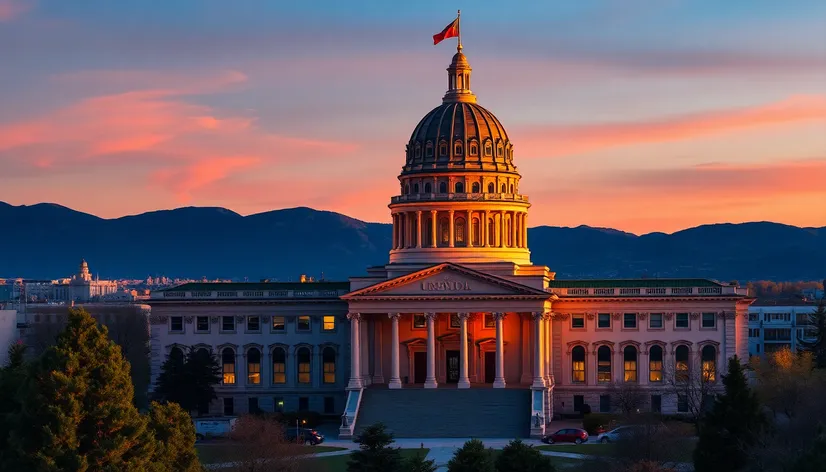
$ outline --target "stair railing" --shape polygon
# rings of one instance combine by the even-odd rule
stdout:
[[[354,431],[362,397],[363,389],[348,390],[348,396],[346,404],[345,411],[342,415],[342,421],[339,430],[339,439],[352,439]]]

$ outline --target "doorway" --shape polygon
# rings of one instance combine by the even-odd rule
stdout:
[[[459,377],[459,360],[460,352],[453,350],[447,350],[446,353],[446,383],[458,383]]]
[[[496,352],[484,352],[484,363],[485,383],[494,384],[495,376]]]
[[[414,383],[419,384],[424,384],[426,380],[427,372],[427,353],[423,351],[421,352],[414,352]]]

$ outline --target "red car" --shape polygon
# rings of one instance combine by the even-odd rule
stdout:
[[[579,429],[562,429],[546,436],[541,439],[542,442],[548,444],[553,444],[559,442],[572,442],[576,444],[580,444],[587,441],[589,436],[585,430]]]

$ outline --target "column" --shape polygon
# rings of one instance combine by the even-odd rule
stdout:
[[[391,377],[388,386],[391,389],[396,389],[403,388],[400,379],[400,358],[399,325],[400,313],[391,313],[387,315],[391,320],[392,325],[391,334]]]
[[[544,315],[545,335],[545,370],[546,386],[553,386],[555,382],[554,380],[553,363],[552,365],[553,357],[553,320],[552,313],[546,311]]]
[[[359,342],[360,338],[360,322],[360,313],[348,313],[347,317],[350,321],[351,337],[351,370],[349,382],[347,388],[348,390],[362,389],[362,382],[360,368],[360,346]]]
[[[532,388],[545,388],[544,375],[544,356],[543,349],[544,333],[543,312],[532,312],[533,326],[533,341],[534,345],[533,360],[533,379]]]
[[[453,209],[448,211],[449,223],[449,247],[452,248],[454,247],[454,213]]]
[[[467,324],[470,313],[457,313],[460,321],[460,370],[458,384],[458,388],[462,389],[465,388],[470,388],[470,385],[468,371],[468,341]]]
[[[427,367],[426,378],[424,388],[436,388],[438,385],[435,377],[436,373],[435,356],[436,358],[435,345],[435,325],[436,313],[426,313],[425,315],[427,322]]]
[[[472,211],[468,209],[467,214],[467,221],[466,225],[467,229],[467,247],[473,247],[473,238],[474,234],[473,225]]]
[[[650,369],[648,346],[643,345],[640,350],[638,350],[637,380],[640,385],[647,385],[649,382],[649,367]]]
[[[500,222],[499,231],[499,239],[497,247],[506,247],[505,220],[505,211],[499,211]]]
[[[416,211],[416,248],[422,248],[422,242],[421,219],[421,211]]]
[[[488,212],[486,209],[483,213],[483,219],[481,233],[482,231],[482,237],[483,241],[482,242],[484,247],[489,247],[488,223]]]
[[[496,322],[496,355],[495,376],[493,388],[505,388],[506,384],[504,376],[504,350],[503,325],[505,313],[498,312],[493,314]]]
[[[359,352],[360,360],[360,371],[362,382],[362,386],[367,387],[371,382],[371,377],[369,374],[370,363],[369,365],[370,355],[370,339],[369,322],[361,323],[361,319],[359,322],[359,339],[360,354]]]
[[[373,332],[373,347],[372,351],[373,361],[373,376],[372,383],[377,384],[384,384],[383,357],[382,353],[383,349],[382,323],[379,318],[375,318],[372,320]]]
[[[398,228],[397,221],[397,216],[394,212],[392,215],[393,225],[393,229],[392,236],[393,234],[392,245],[392,249],[396,249],[398,240],[397,237],[397,232]]]
[[[431,210],[431,236],[430,247],[435,248],[437,240],[437,210]]]
[[[517,212],[511,212],[511,243],[510,247],[514,248],[518,247],[517,240],[517,226],[516,222],[517,218]]]
[[[528,224],[527,222],[528,216],[526,211],[523,215],[523,247],[526,248],[528,247],[527,239],[528,233]]]

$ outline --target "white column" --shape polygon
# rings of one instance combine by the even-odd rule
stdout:
[[[544,321],[545,347],[544,351],[545,367],[545,372],[546,386],[550,386],[554,385],[553,360],[553,318],[551,312],[544,312]]]
[[[473,238],[474,234],[473,227],[473,223],[472,210],[467,210],[467,221],[466,226],[467,236],[466,234],[467,247],[473,247]]]
[[[532,318],[534,322],[533,331],[534,337],[533,370],[533,382],[532,387],[537,388],[545,388],[544,375],[544,356],[543,349],[544,333],[543,312],[532,312]]]
[[[488,211],[484,209],[482,219],[482,227],[481,231],[483,240],[482,242],[484,247],[490,247],[489,240],[490,236],[488,233]]]
[[[498,243],[495,247],[501,247],[503,248],[507,246],[506,242],[505,223],[505,211],[499,211],[499,222],[500,220],[499,229],[499,239]]]
[[[505,313],[498,312],[493,314],[496,322],[496,353],[495,376],[493,388],[505,388],[506,384],[504,376],[504,348],[503,325]]]
[[[453,248],[455,243],[454,238],[454,213],[453,209],[448,211],[449,223],[449,247]]]
[[[388,386],[391,389],[396,389],[403,388],[400,379],[400,360],[399,325],[400,313],[390,313],[388,315],[391,320],[392,325],[391,336],[391,377]]]
[[[373,374],[372,383],[377,384],[384,384],[385,382],[383,374],[383,343],[382,328],[383,326],[379,318],[375,318],[372,320],[373,332],[373,348],[371,353],[373,362]]]
[[[421,232],[422,212],[420,211],[416,211],[416,248],[422,248],[422,230]]]
[[[435,348],[435,325],[436,313],[426,313],[425,315],[427,322],[427,370],[424,388],[435,388],[438,386],[435,375],[436,375],[436,368],[435,359],[436,355]]]
[[[526,248],[528,247],[527,239],[528,233],[528,223],[527,221],[528,217],[527,213],[524,213],[523,218],[523,247]]]
[[[517,218],[517,212],[513,211],[515,212],[511,212],[511,236],[510,247],[514,248],[518,247],[517,240],[517,226],[516,222]]]
[[[351,323],[351,373],[347,389],[353,390],[362,388],[363,384],[362,384],[360,364],[360,313],[348,313],[347,316]]]
[[[437,210],[431,210],[431,236],[430,247],[435,248],[437,245]]]
[[[460,321],[460,370],[458,384],[459,389],[470,388],[468,369],[468,335],[467,328],[469,313],[457,313]]]

